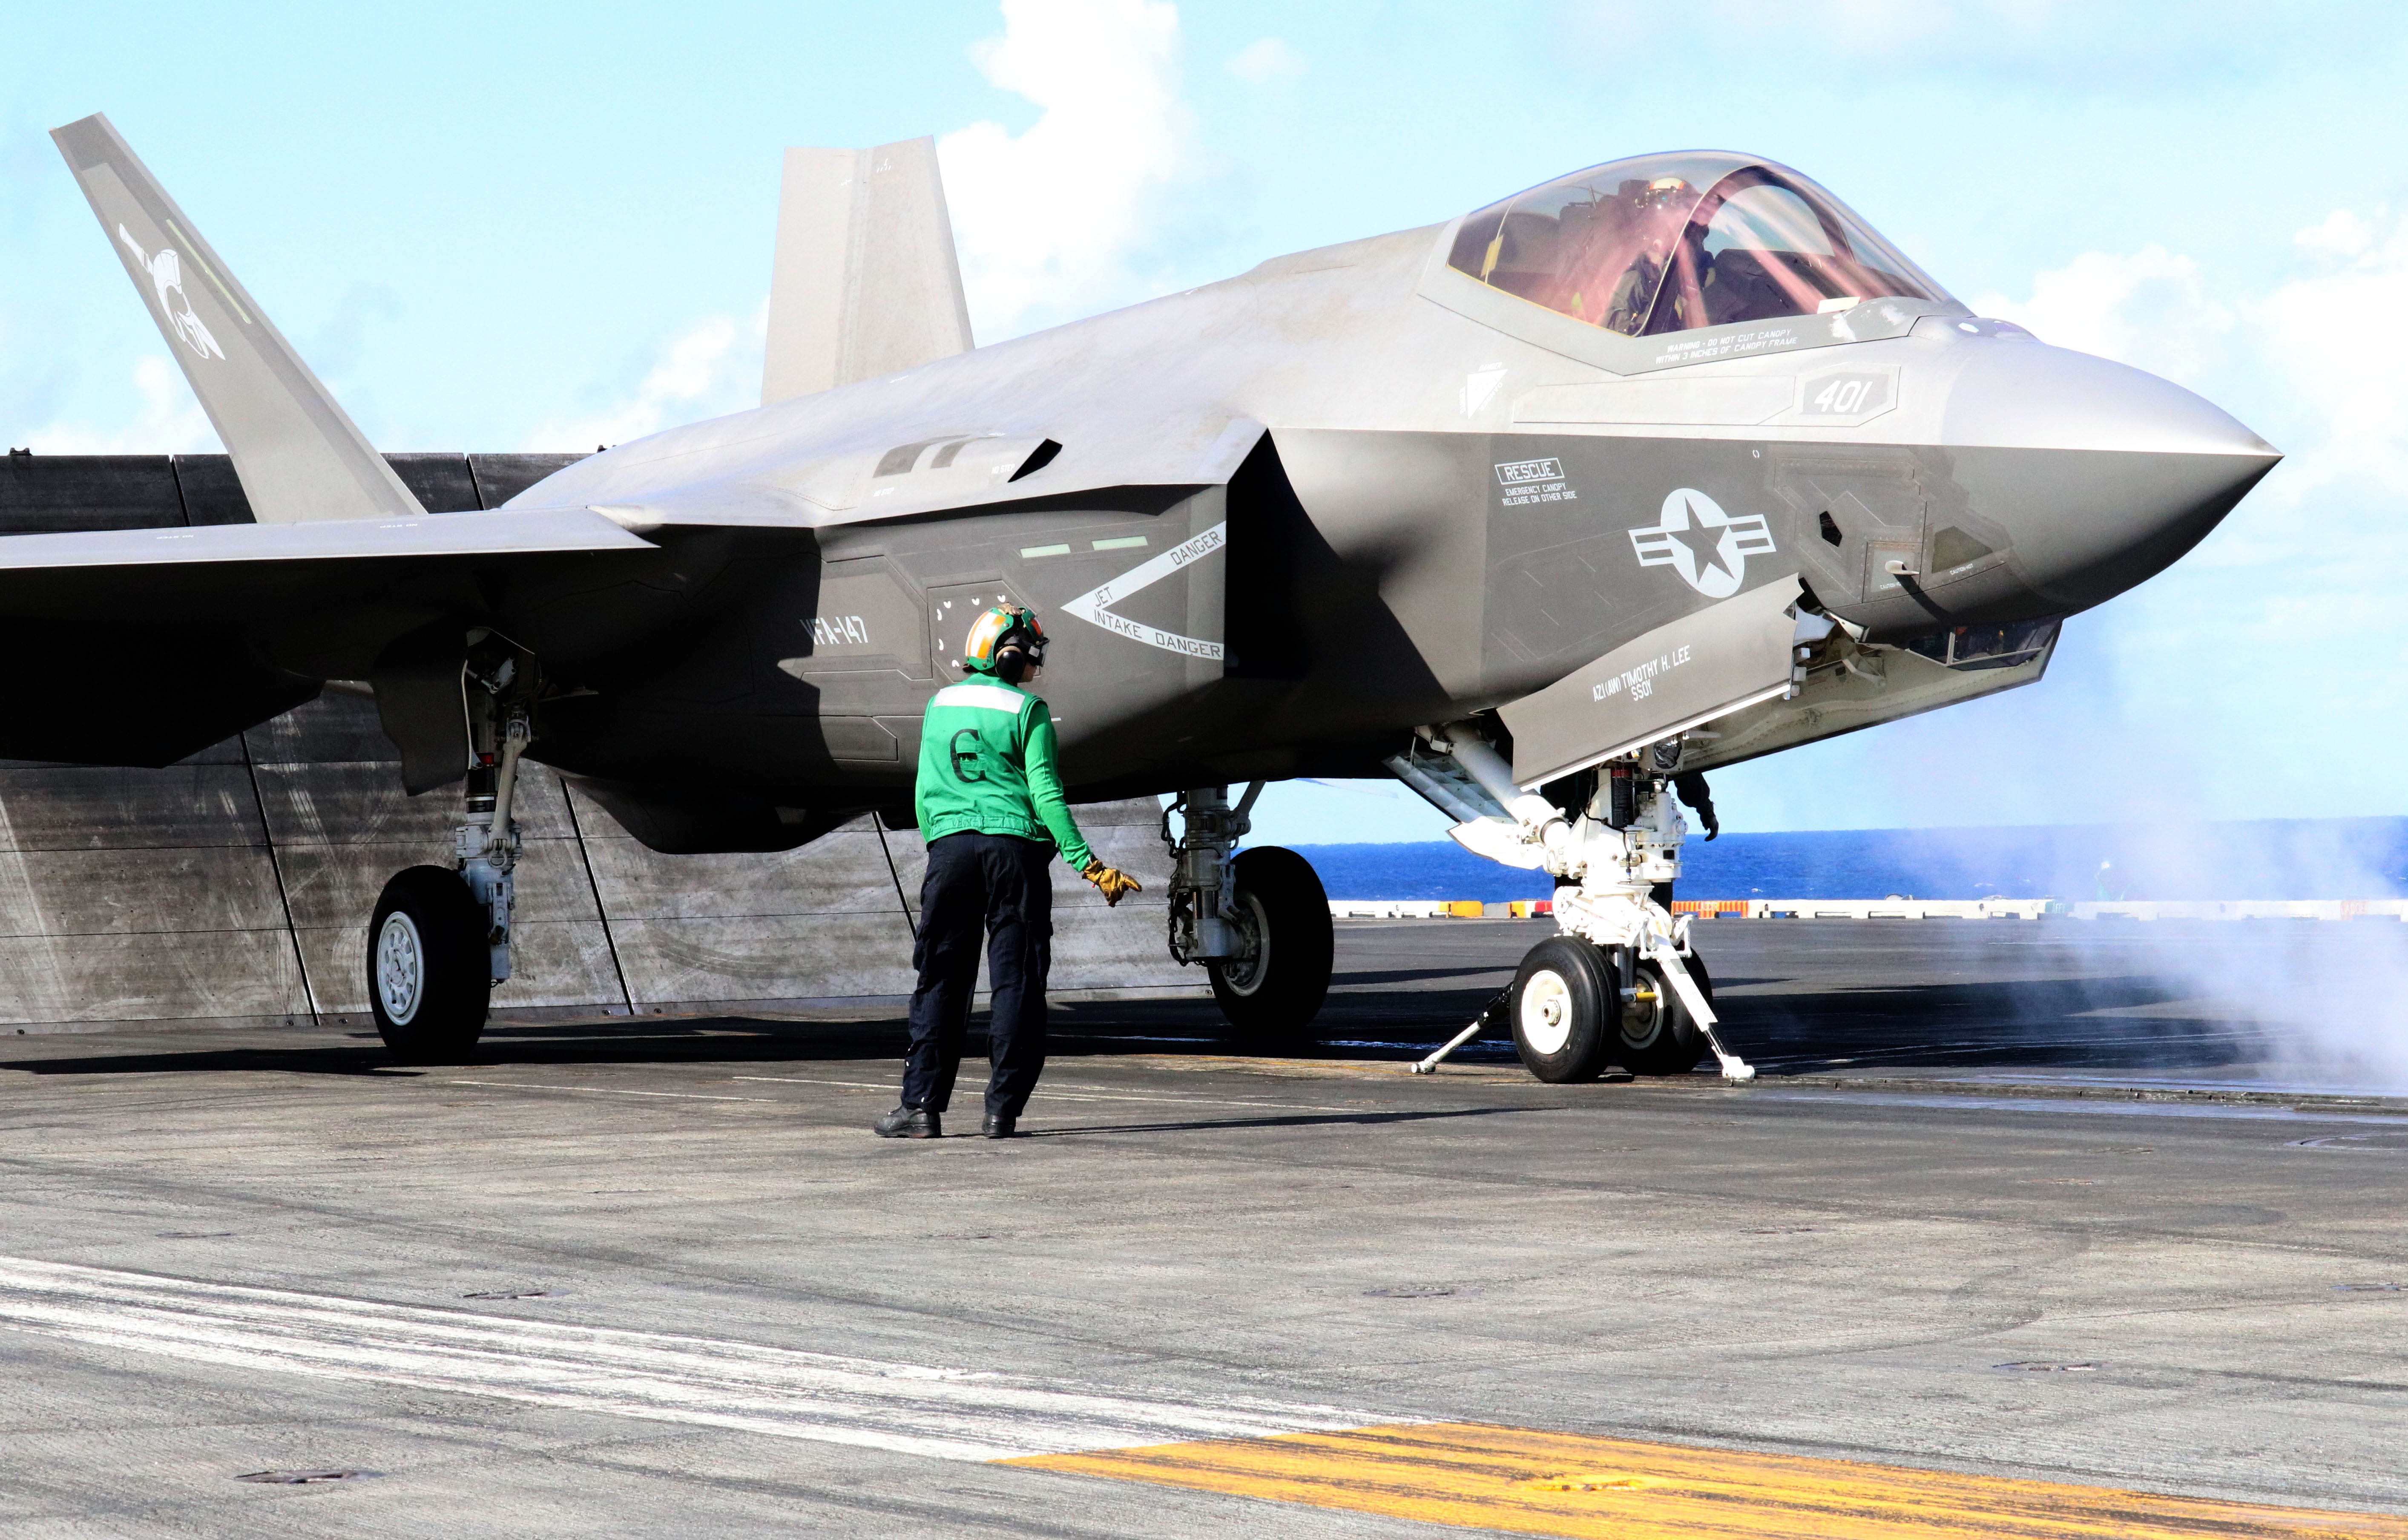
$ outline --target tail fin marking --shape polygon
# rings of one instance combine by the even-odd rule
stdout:
[[[263,524],[417,515],[425,511],[249,295],[103,114],[53,130],[53,137],[136,285],[232,459],[255,516]]]

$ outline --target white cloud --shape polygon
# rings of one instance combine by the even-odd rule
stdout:
[[[997,88],[1024,96],[1041,109],[1036,122],[1018,136],[988,120],[941,137],[939,150],[976,333],[989,340],[1128,302],[1146,291],[1133,266],[1154,238],[1168,191],[1194,162],[1195,120],[1181,94],[1177,7],[1161,0],[1004,0],[1005,33],[972,50],[981,72]]]
[[[2408,343],[2408,217],[2379,210],[2370,216],[2344,209],[2295,236],[2304,269],[2250,308],[2251,328],[2263,349],[2266,365],[2284,381],[2304,421],[2322,430],[2314,464],[2297,468],[2303,486],[2364,476],[2396,494],[2408,494],[2408,383],[2397,363]]]
[[[581,449],[588,444],[613,446],[673,426],[753,408],[759,403],[767,314],[766,303],[746,324],[725,315],[705,317],[662,343],[651,366],[624,400],[580,416],[552,419],[530,433],[523,446],[531,450]]]
[[[111,428],[62,421],[31,429],[16,441],[42,454],[99,454],[222,453],[222,445],[183,377],[170,357],[156,354],[137,358],[131,379],[141,403],[132,419]]]
[[[1305,59],[1278,36],[1267,36],[1249,45],[1230,59],[1226,66],[1232,74],[1251,83],[1260,86],[1300,78],[1308,69]]]
[[[2153,243],[2127,255],[2095,252],[2081,254],[2066,266],[2036,275],[2030,299],[2019,302],[1996,293],[1978,296],[1971,303],[1979,313],[2014,322],[2054,345],[2114,359],[2192,385],[2220,363],[2235,319],[2231,310],[2214,297],[2197,262]]]

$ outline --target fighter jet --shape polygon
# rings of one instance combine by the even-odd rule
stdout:
[[[509,966],[516,777],[527,757],[558,769],[656,851],[786,850],[864,813],[908,821],[921,707],[953,671],[968,624],[999,600],[1036,609],[1054,640],[1047,684],[1074,797],[1176,796],[1170,949],[1204,968],[1234,1029],[1272,1043],[1307,1029],[1329,984],[1332,926],[1320,883],[1292,851],[1239,847],[1262,784],[1286,777],[1397,776],[1447,813],[1466,848],[1555,877],[1556,923],[1493,1011],[1541,1079],[1748,1066],[1718,1041],[1709,972],[1670,898],[1691,807],[1711,818],[1704,771],[2038,681],[2067,619],[2147,580],[2203,539],[2279,457],[2213,404],[2161,380],[1976,316],[1822,186],[1769,159],[1714,151],[1648,155],[1598,166],[1433,224],[1274,259],[1235,278],[1013,340],[973,349],[932,141],[787,153],[762,407],[621,445],[570,464],[491,512],[423,509],[103,117],[53,135],[234,460],[255,525],[0,539],[0,594],[18,664],[0,684],[0,756],[162,765],[350,681],[371,688],[410,790],[462,798],[454,864],[395,874],[373,913],[365,959],[379,1030],[403,1058],[438,1061],[469,1052]]]

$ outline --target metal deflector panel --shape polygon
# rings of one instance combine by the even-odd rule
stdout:
[[[1799,591],[1794,580],[1779,580],[1690,613],[1602,655],[1547,687],[1501,709],[1498,713],[1514,739],[1513,777],[1524,787],[1535,786],[1783,692],[1788,688]]]

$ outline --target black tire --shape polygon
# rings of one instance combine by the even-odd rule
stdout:
[[[1654,960],[1641,960],[1637,969],[1638,999],[1623,1006],[1613,1051],[1617,1062],[1634,1074],[1680,1074],[1688,1072],[1709,1050],[1705,1034]],[[1713,1001],[1713,983],[1700,957],[1684,958],[1687,970],[1710,1005]]]
[[[487,915],[458,871],[422,865],[399,872],[387,883],[373,912],[366,946],[367,991],[379,1034],[396,1058],[407,1065],[465,1062],[473,1053],[487,1018],[491,984]]]
[[[1308,860],[1289,849],[1265,846],[1245,850],[1235,857],[1236,925],[1261,938],[1254,956],[1206,964],[1215,999],[1237,1036],[1252,1043],[1279,1044],[1304,1040],[1326,996],[1334,962],[1334,930],[1325,887]]]
[[[1544,1083],[1569,1083],[1594,1079],[1607,1061],[1619,991],[1604,957],[1592,943],[1574,936],[1557,935],[1541,943],[1527,954],[1518,969],[1506,1005],[1516,1050],[1531,1074]]]

